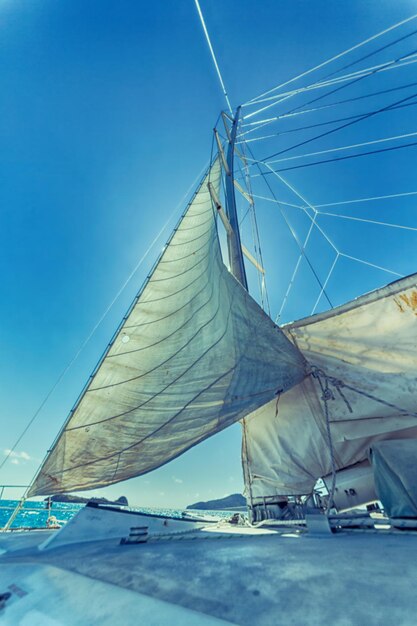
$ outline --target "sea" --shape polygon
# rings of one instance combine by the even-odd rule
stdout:
[[[11,528],[23,528],[27,529],[40,528],[47,528],[47,519],[53,515],[56,519],[58,524],[63,525],[75,515],[85,504],[63,503],[52,502],[50,509],[44,501],[36,502],[32,502],[28,501],[20,511],[14,521]],[[183,509],[167,509],[143,507],[128,507],[132,510],[138,511],[143,513],[177,518],[181,518],[183,513]],[[18,500],[0,500],[0,529],[4,527],[19,502]],[[199,514],[212,515],[221,518],[229,518],[233,513],[233,511],[205,511],[193,511]],[[193,513],[190,509],[186,513]]]

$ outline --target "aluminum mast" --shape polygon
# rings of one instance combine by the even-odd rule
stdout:
[[[229,261],[231,272],[247,291],[248,289],[246,274],[243,257],[240,234],[236,206],[234,179],[234,155],[237,130],[241,108],[240,105],[236,110],[235,116],[232,123],[227,153],[227,162],[228,170],[226,170],[226,211],[231,229],[227,235]]]

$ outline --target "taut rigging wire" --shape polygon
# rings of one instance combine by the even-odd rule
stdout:
[[[250,143],[263,140],[268,139],[282,135],[305,130],[331,124],[358,118],[363,117],[364,113],[360,114],[357,114],[350,116],[335,119],[322,122],[292,129],[283,130],[276,133],[265,136],[252,138],[252,139],[242,139],[236,143],[238,144],[243,143],[244,140],[246,143]],[[412,102],[410,103],[404,104],[396,106],[392,106],[385,111],[375,110],[367,113],[389,112],[397,109],[404,108],[411,106],[415,106],[417,102]],[[311,110],[313,111],[317,109]]]
[[[333,308],[333,305],[321,281],[305,251],[305,246],[301,245],[295,232],[282,210],[280,209],[281,214],[285,221],[298,247],[299,247],[300,253],[306,260],[323,293],[331,308]],[[264,174],[261,169],[258,163],[256,163],[258,169],[260,173],[272,196],[279,206],[279,203],[272,188]],[[252,151],[249,146],[246,147],[254,159],[254,155]]]
[[[340,157],[336,157],[310,163],[286,167],[263,173],[265,174],[269,174],[278,172],[282,172],[309,167],[340,161],[357,158],[380,153],[392,151],[400,149],[412,147],[417,145],[417,141],[412,142],[398,146],[393,146],[391,147],[378,149],[361,153],[351,155],[347,155]]]
[[[286,148],[260,160],[266,161],[274,157],[311,142],[328,135],[332,134],[337,131],[350,126],[354,124],[367,119],[375,115],[389,110],[398,105],[417,97],[417,92],[391,104],[371,112],[367,113],[356,119],[329,130],[314,137],[310,138]]]
[[[361,74],[355,78],[354,77],[357,72],[352,74],[352,80],[336,88],[328,93],[318,97],[307,103],[298,106],[292,111],[296,111],[307,105],[328,96],[357,82],[368,76],[372,75],[414,55],[417,51],[416,49],[413,52],[382,64],[368,74]],[[358,63],[388,47],[416,34],[417,34],[417,28],[415,30],[400,38],[369,54],[362,57],[351,64],[353,65]],[[249,114],[245,118],[250,118],[271,107],[299,93],[298,90],[291,93],[285,98],[281,96],[278,96],[279,99],[271,104]],[[342,70],[337,70],[319,80],[318,84],[325,83],[327,79],[336,74]],[[337,85],[338,79],[336,78],[329,81],[329,84],[335,81]],[[308,86],[313,88],[316,84]]]
[[[417,18],[417,14],[415,14],[385,29],[336,55],[290,79],[279,85],[264,92],[258,96],[250,100],[244,105],[255,104],[262,98],[267,95],[321,68],[359,48],[368,43],[405,24]]]

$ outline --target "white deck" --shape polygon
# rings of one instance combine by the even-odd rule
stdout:
[[[35,544],[44,541],[46,533],[0,534],[0,549],[8,550],[0,558],[0,594],[14,584],[27,594],[20,598],[14,593],[0,617],[1,623],[15,626],[58,625],[79,626],[101,624],[194,625],[226,622],[251,626],[328,624],[340,626],[379,625],[383,623],[412,626],[416,625],[417,603],[415,584],[417,577],[417,538],[409,534],[383,535],[379,533],[342,533],[326,537],[296,536],[292,533],[258,535],[252,531],[216,533],[211,530],[171,539],[151,540],[146,544],[121,546],[114,540],[86,543],[39,552]]]
[[[91,579],[48,565],[22,564],[5,564],[0,574],[0,581],[5,591],[5,583],[15,585],[19,593],[26,593],[20,597],[14,593],[0,619],[1,623],[8,626],[88,626],[96,624],[111,626],[122,624],[127,626],[141,624],[149,626],[172,626],[178,624],[186,626],[214,626],[228,623],[221,620],[177,606],[97,580]]]

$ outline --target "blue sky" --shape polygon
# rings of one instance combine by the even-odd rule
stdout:
[[[186,192],[209,160],[213,125],[225,104],[193,0],[162,1],[56,0],[0,1],[0,43],[0,273],[2,285],[0,339],[1,412],[0,417],[0,455],[9,449],[166,221],[170,224],[54,393],[0,475],[0,483],[27,483],[51,442],[181,212]],[[201,0],[201,5],[233,107],[414,13],[412,0],[392,2],[353,0],[348,2],[277,0]],[[152,474],[100,491],[109,496],[127,495],[134,504],[177,506],[242,490],[240,459],[240,428],[237,424]],[[333,164],[288,172],[287,179],[315,203],[415,190],[409,167],[415,152],[401,149],[381,162]],[[276,315],[298,253],[272,203],[259,203],[258,211],[272,310]],[[389,249],[382,231],[357,231],[357,224],[328,220],[326,227],[339,247],[351,240],[350,253],[394,268],[399,273],[411,273],[417,259],[409,239],[401,233]],[[336,304],[396,278],[341,260],[329,289]],[[352,129],[313,146],[316,150],[413,131],[413,106],[395,118],[373,120],[366,137]],[[284,321],[308,314],[318,291],[305,265],[300,269],[300,289],[289,302]],[[318,256],[318,268],[324,277],[333,257],[323,245]],[[413,198],[402,201],[405,223],[413,223]],[[302,237],[309,225],[302,217],[290,214]],[[392,220],[392,205],[378,203],[379,215]],[[258,148],[253,143],[257,158],[271,154],[270,143]],[[369,204],[361,215],[375,217],[376,206]],[[397,48],[399,52],[412,50],[414,39]],[[289,190],[277,189],[283,199],[291,202]],[[412,68],[398,83],[414,80]],[[365,89],[383,89],[371,80]],[[260,196],[263,192],[260,181],[253,183]],[[396,57],[390,49],[381,60]],[[364,93],[362,82],[353,95]],[[314,151],[308,144],[299,153]]]

